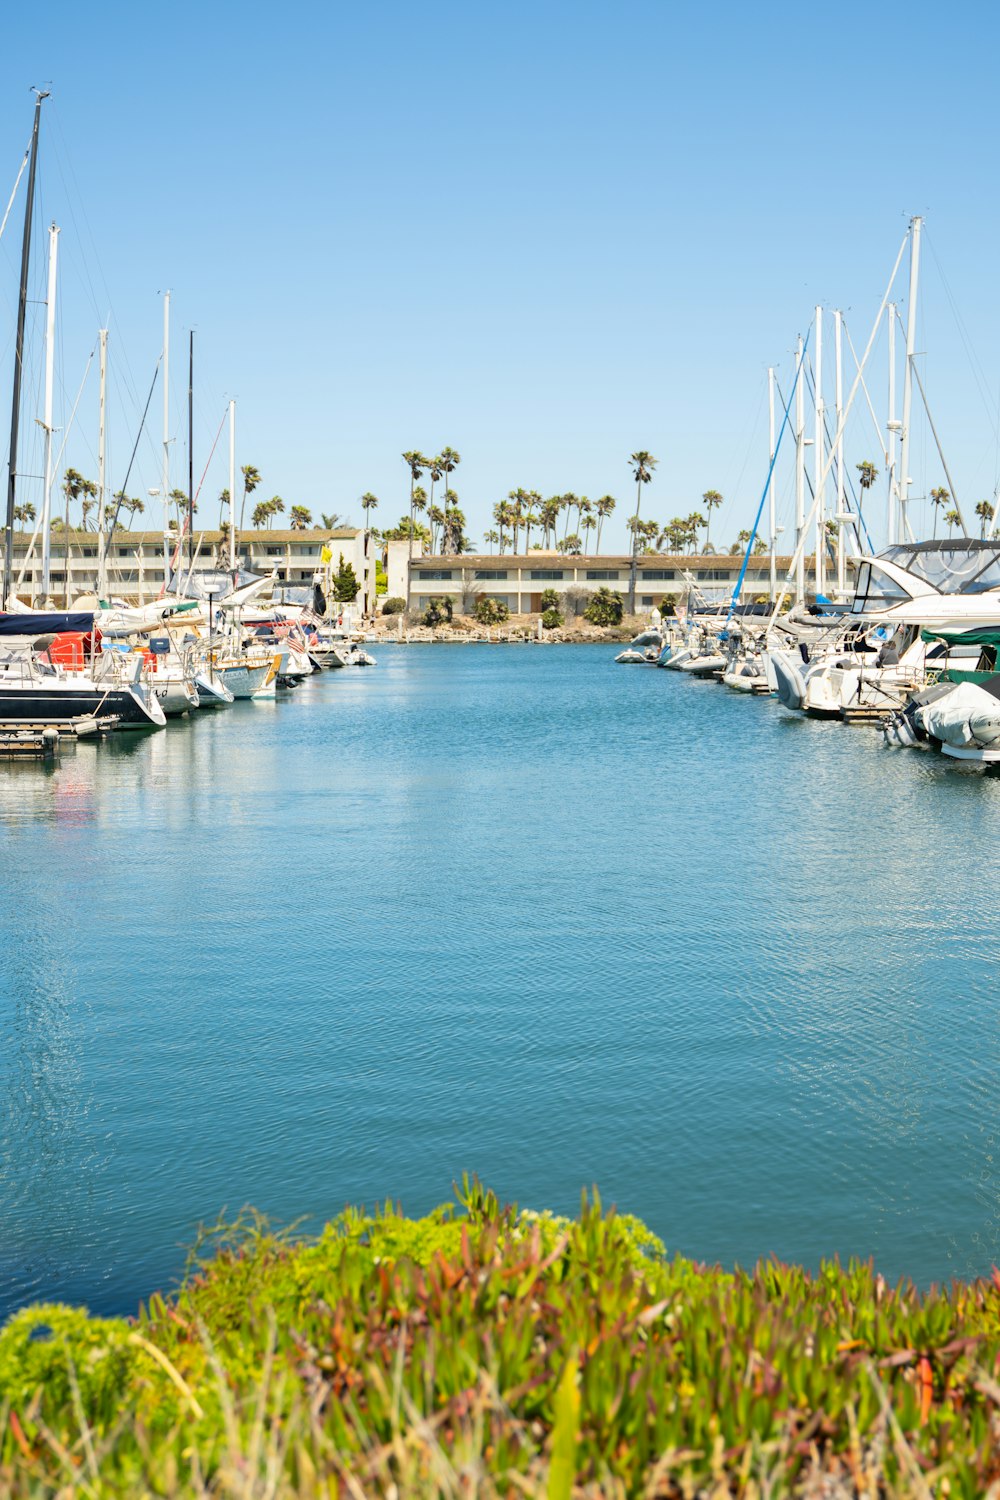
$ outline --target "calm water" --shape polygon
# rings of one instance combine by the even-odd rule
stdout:
[[[615,667],[609,648],[380,647],[378,669],[323,674],[284,702],[239,705],[139,740],[80,747],[56,768],[0,765],[0,1312],[42,1295],[122,1312],[176,1275],[198,1223],[251,1203],[284,1221],[393,1195],[416,1213],[449,1196],[452,1179],[474,1169],[506,1198],[572,1212],[586,1183],[646,1219],[675,1250],[728,1263],[772,1252],[813,1263],[826,1253],[874,1255],[885,1273],[928,1279],[985,1271],[1000,1254],[997,953],[1000,781],[878,746],[871,732],[789,718],[777,707],[663,672]]]

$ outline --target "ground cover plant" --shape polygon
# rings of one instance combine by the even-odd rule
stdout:
[[[518,1211],[467,1180],[452,1203],[417,1221],[388,1206],[372,1214],[349,1210],[309,1242],[274,1232],[253,1216],[206,1236],[177,1294],[152,1297],[134,1320],[93,1318],[79,1310],[44,1305],[19,1312],[0,1333],[0,1494],[11,1497],[144,1495],[281,1496],[568,1496],[993,1495],[1000,1494],[1000,1277],[918,1293],[908,1282],[890,1288],[869,1264],[825,1264],[816,1275],[774,1261],[732,1272],[671,1257],[642,1224],[586,1200],[577,1220]]]

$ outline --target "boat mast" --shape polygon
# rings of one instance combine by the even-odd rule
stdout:
[[[800,377],[796,383],[796,464],[795,485],[796,507],[796,603],[801,604],[805,598],[804,577],[804,545],[805,514],[804,497],[805,474],[804,421],[804,382]],[[801,372],[803,356],[803,341],[800,335],[797,344],[797,356],[796,369]]]
[[[826,529],[824,469],[824,412],[822,394],[822,356],[823,312],[820,306],[815,307],[816,342],[814,360],[814,498],[816,502],[816,515],[814,587],[816,595],[825,594]]]
[[[31,242],[31,233],[41,108],[43,100],[49,96],[48,91],[36,90],[36,101],[33,126],[22,246],[12,399],[12,409],[9,454],[9,466],[5,536],[2,604],[6,609],[11,595],[14,512],[16,496],[17,455],[24,338]]]
[[[887,453],[888,476],[887,543],[890,547],[896,544],[896,505],[895,501],[897,485],[896,472],[897,453],[896,441],[900,426],[895,410],[896,390],[895,356],[896,350],[896,303],[889,303],[887,308],[888,326],[888,415],[887,430],[888,434]]]
[[[193,330],[189,330],[189,374],[188,397],[188,547],[189,585],[194,566],[193,543],[193,523],[194,503],[193,480]]]
[[[168,588],[170,571],[171,551],[169,528],[169,512],[170,502],[169,479],[169,331],[170,290],[164,293],[163,391],[163,445],[162,468],[163,538],[164,570],[164,589]]]
[[[834,310],[835,343],[835,380],[836,458],[837,470],[836,493],[837,538],[837,585],[839,600],[843,601],[846,591],[846,565],[845,526],[846,522],[843,437],[843,368],[842,345],[842,314],[840,310]]]
[[[907,530],[912,534],[907,513],[907,506],[911,481],[909,471],[912,392],[912,362],[915,356],[917,298],[919,270],[920,236],[923,218],[915,216],[911,222],[910,260],[906,336],[906,352],[904,374],[901,448],[901,471],[899,477],[900,540],[905,542]]]
[[[45,359],[45,398],[43,427],[45,435],[44,478],[42,521],[42,583],[41,592],[44,604],[49,600],[51,562],[50,533],[52,479],[53,396],[57,262],[59,228],[53,223],[49,230],[49,251]]]
[[[234,588],[236,579],[235,497],[235,418],[236,404],[234,399],[229,402],[229,483],[230,505],[229,555],[230,571]]]
[[[107,541],[106,536],[106,390],[108,329],[99,329],[100,357],[99,430],[98,439],[98,570],[97,589],[99,601],[105,599],[107,587],[106,572]]]
[[[776,582],[776,548],[777,544],[776,527],[776,507],[773,471],[775,456],[775,372],[773,367],[768,368],[769,431],[769,461],[770,465],[768,485],[770,558],[769,567],[769,597],[773,606],[777,591]]]

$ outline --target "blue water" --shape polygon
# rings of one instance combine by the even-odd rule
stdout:
[[[26,1299],[56,1297],[119,1313],[175,1279],[198,1225],[250,1203],[283,1222],[393,1195],[416,1213],[445,1198],[466,1169],[520,1203],[573,1212],[585,1184],[646,1219],[674,1250],[721,1262],[872,1254],[886,1274],[928,1280],[986,1271],[1000,1255],[997,954],[1000,782],[917,753],[883,751],[872,732],[788,717],[779,707],[665,672],[615,667],[608,647],[381,647],[377,670],[324,673],[281,702],[238,705],[148,737],[77,747],[56,767],[0,765],[0,1316]]]

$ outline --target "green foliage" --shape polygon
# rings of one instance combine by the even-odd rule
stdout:
[[[376,596],[383,596],[387,594],[387,590],[388,584],[386,571],[380,559],[376,559]]]
[[[431,597],[422,617],[423,624],[432,627],[452,620],[453,614],[453,604],[449,597]]]
[[[563,617],[559,609],[554,607],[550,607],[543,612],[541,618],[543,628],[549,630],[557,628],[563,624]]]
[[[542,612],[551,609],[559,609],[561,601],[559,592],[554,587],[549,587],[542,591],[540,600]]]
[[[487,626],[502,623],[508,619],[510,612],[507,604],[490,596],[485,596],[478,599],[475,605],[473,613],[475,618],[479,623]]]
[[[477,1181],[464,1179],[455,1200],[414,1221],[394,1205],[347,1211],[312,1239],[294,1239],[251,1213],[202,1237],[180,1291],[170,1299],[153,1296],[132,1325],[59,1306],[18,1313],[0,1333],[0,1491],[6,1499],[83,1495],[421,1495],[538,1496],[851,1495],[972,1497],[997,1492],[1000,1407],[1000,1277],[918,1293],[908,1281],[890,1288],[868,1263],[824,1263],[816,1275],[772,1260],[735,1273],[673,1257],[639,1221],[603,1210],[595,1194],[574,1220],[504,1205]]]
[[[338,570],[333,579],[333,585],[335,596],[338,602],[349,603],[355,599],[360,589],[360,584],[357,578],[352,565],[344,560],[343,554],[340,553]]]
[[[660,607],[661,617],[666,617],[675,615],[676,611],[677,598],[676,594],[665,594],[660,602],[659,609]]]
[[[399,614],[404,612],[406,607],[406,602],[404,598],[397,596],[390,596],[384,600],[382,607],[382,611],[383,616],[390,616]]]
[[[597,590],[583,615],[589,623],[599,626],[612,626],[620,624],[623,616],[624,606],[621,594],[606,587],[602,587]]]

